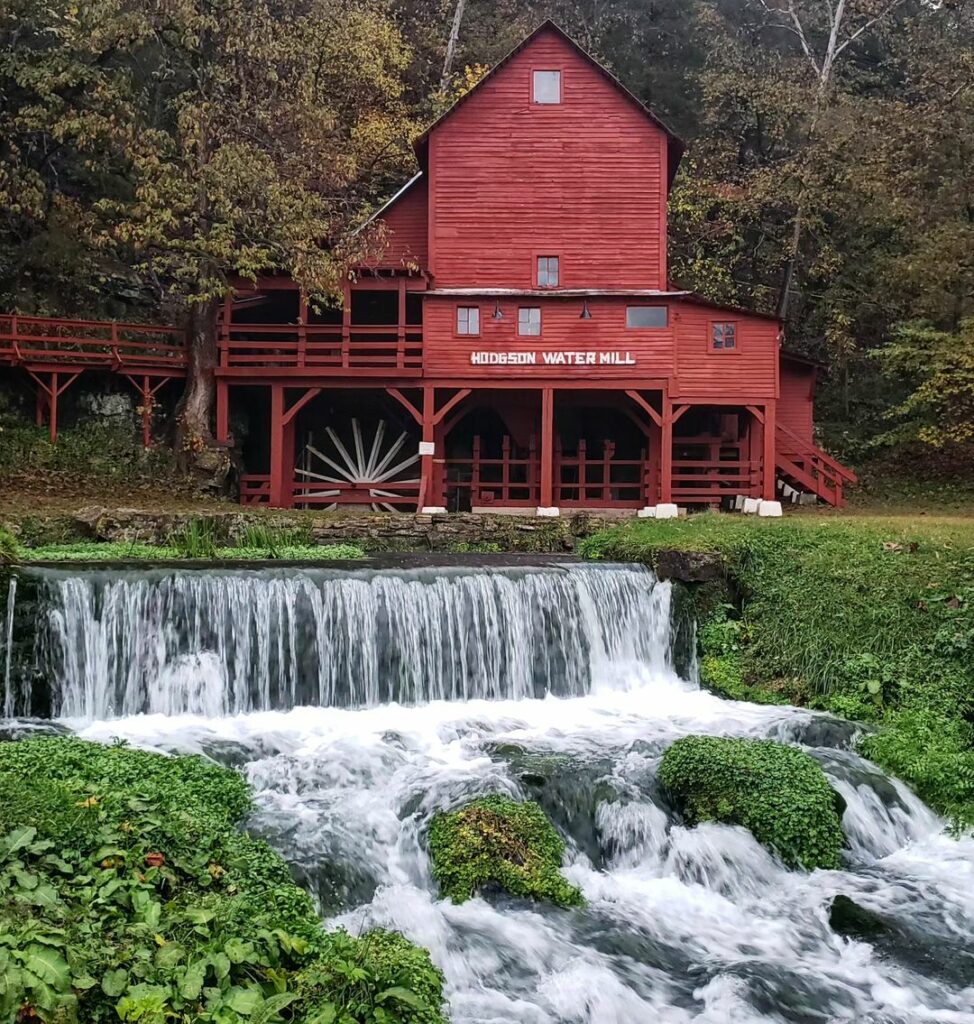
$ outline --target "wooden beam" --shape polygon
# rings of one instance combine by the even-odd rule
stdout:
[[[775,401],[770,401],[765,404],[764,411],[764,446],[763,459],[764,463],[763,486],[763,499],[771,501],[776,499],[775,483],[776,479],[776,431],[775,427],[776,405]]]
[[[686,404],[674,408],[671,417],[671,421],[674,425],[691,407],[691,404]]]
[[[423,413],[418,410],[405,396],[398,388],[393,387],[391,388],[386,388],[388,394],[399,402],[411,415],[418,424],[422,425],[424,420]]]
[[[434,425],[440,424],[448,413],[458,404],[471,394],[472,388],[463,388],[455,394],[434,414],[433,421]]]
[[[664,396],[661,430],[660,457],[660,476],[659,503],[671,503],[672,499],[673,421],[674,423],[672,404],[668,398]]]
[[[758,423],[764,424],[765,420],[764,412],[758,406],[752,405],[746,405],[745,408]]]
[[[632,390],[626,390],[625,394],[638,404],[650,417],[657,426],[662,426],[662,417],[642,396],[638,391]]]
[[[552,388],[544,388],[541,393],[541,441],[540,464],[540,496],[539,503],[542,508],[549,508],[553,506],[553,463],[554,459],[553,442],[554,392]]]
[[[283,426],[289,426],[296,416],[305,406],[322,392],[323,388],[319,387],[310,388],[289,408],[283,413]]]

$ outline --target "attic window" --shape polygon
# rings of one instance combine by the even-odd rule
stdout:
[[[561,72],[557,70],[534,70],[533,75],[533,102],[540,104],[561,104]]]
[[[537,259],[537,278],[536,282],[538,287],[557,287],[559,284],[559,258],[556,256],[539,256]]]
[[[728,351],[736,349],[736,328],[737,326],[735,322],[712,322],[712,350]]]

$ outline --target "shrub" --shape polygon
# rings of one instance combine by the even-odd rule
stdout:
[[[816,760],[796,748],[768,740],[691,736],[678,740],[665,751],[658,775],[662,784],[675,798],[690,825],[706,820],[740,825],[750,830],[757,840],[773,851],[790,867],[817,868],[838,868],[844,839],[834,794]]]
[[[11,564],[19,561],[20,553],[19,546],[12,534],[2,527],[0,527],[0,565]]]
[[[434,877],[440,885],[442,894],[459,904],[490,885],[497,885],[512,895],[547,900],[563,907],[578,906],[584,901],[580,890],[568,883],[560,873],[565,845],[539,806],[533,802],[519,803],[497,795],[476,800],[454,812],[441,812],[434,817],[428,830]]]
[[[107,747],[71,738],[47,738],[0,745],[0,1018],[98,1024],[121,1020],[155,1024],[177,1021],[228,1023],[283,1020],[441,1024],[442,979],[425,952],[393,933],[377,932],[358,938],[321,929],[310,897],[294,883],[283,859],[265,843],[235,828],[251,806],[247,785],[239,774],[198,757],[170,757],[120,746]]]

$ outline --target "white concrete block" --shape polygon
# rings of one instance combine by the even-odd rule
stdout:
[[[799,503],[804,506],[811,506],[817,504],[818,499],[816,494],[812,492],[802,492],[799,499]]]
[[[637,511],[637,518],[655,518],[657,514],[656,506],[645,506]]]
[[[744,499],[742,510],[744,514],[755,514],[758,512],[760,503],[759,499],[748,497]]]
[[[536,514],[540,517],[557,517],[561,514],[559,508],[555,507],[537,507]]]
[[[739,494],[734,497],[734,509],[737,511],[742,511],[744,506],[745,496]]]
[[[759,502],[757,513],[760,517],[780,517],[783,515],[781,502],[773,501],[763,500]]]
[[[427,441],[420,441],[418,453],[421,456],[430,456],[435,455],[435,442]]]
[[[655,518],[660,519],[664,519],[677,518],[679,514],[679,510],[676,504],[668,503],[661,503],[656,506],[656,513]]]
[[[439,514],[446,514],[448,510],[444,507],[436,506],[424,506],[421,510],[422,514],[434,515]]]

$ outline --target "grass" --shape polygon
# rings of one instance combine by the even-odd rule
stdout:
[[[922,797],[961,826],[974,824],[974,521],[960,517],[796,516],[774,521],[708,513],[675,521],[631,521],[584,540],[581,550],[589,557],[653,562],[657,552],[669,548],[716,551],[725,557],[732,592],[722,595],[700,593],[702,679],[731,698],[802,703],[878,724],[878,731],[862,740],[862,751],[913,785]]]

